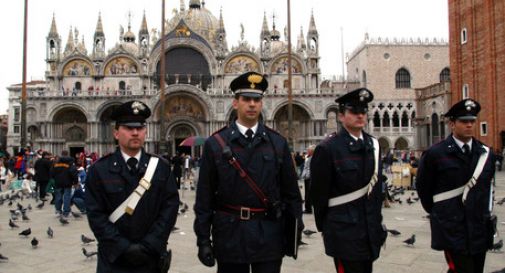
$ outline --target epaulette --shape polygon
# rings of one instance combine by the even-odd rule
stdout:
[[[221,132],[222,131],[223,131],[229,127],[227,126],[225,126],[221,128],[211,134],[211,136]]]
[[[279,132],[265,125],[264,126],[266,129],[267,130],[270,132],[271,132],[277,135],[282,136]]]

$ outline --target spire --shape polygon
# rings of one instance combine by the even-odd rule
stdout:
[[[185,5],[184,0],[180,0],[180,12],[184,12],[185,10]]]
[[[53,12],[53,16],[51,24],[50,31],[48,36],[51,37],[58,37],[58,35],[55,19],[55,15]]]
[[[94,36],[95,40],[97,36],[104,36],[103,25],[102,26],[101,12],[99,12],[99,14],[98,18],[95,32]]]
[[[275,25],[275,14],[273,14],[273,27],[271,32],[271,36],[272,40],[277,41],[279,40],[280,36],[280,35],[279,31],[276,30]]]
[[[300,29],[300,33],[298,37],[297,47],[297,51],[304,51],[306,48],[306,44],[303,33],[303,28],[301,25]]]
[[[65,47],[65,53],[73,51],[74,47],[74,37],[72,29],[72,27],[70,27],[67,43]]]
[[[311,16],[309,26],[308,34],[309,32],[309,34],[318,35],[318,32],[316,27],[315,22],[313,11],[312,9]]]
[[[267,19],[266,12],[264,12],[264,15],[262,27],[262,35],[266,35],[268,36],[270,32],[269,29]]]
[[[222,11],[222,7],[221,6],[220,11],[219,24],[219,28],[220,30],[224,30],[225,29],[224,27],[224,23]]]
[[[148,34],[149,32],[148,30],[146,17],[145,10],[144,11],[143,18],[141,24],[141,26],[139,32],[139,37],[142,34]]]

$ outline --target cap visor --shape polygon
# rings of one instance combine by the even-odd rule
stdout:
[[[258,93],[253,93],[246,92],[242,93],[239,93],[238,95],[246,97],[256,98],[260,98],[264,96],[263,95]]]
[[[116,123],[121,126],[125,126],[134,128],[138,128],[145,127],[146,125],[145,123],[141,122],[119,122],[121,123]]]
[[[468,120],[470,121],[475,120],[478,118],[475,116],[462,116],[455,118],[458,120],[462,120],[466,121]]]

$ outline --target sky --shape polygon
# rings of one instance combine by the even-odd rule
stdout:
[[[342,29],[344,53],[351,53],[364,39],[366,32],[372,39],[377,37],[400,38],[434,38],[448,40],[448,2],[441,0],[291,0],[291,44],[295,45],[302,26],[305,38],[312,11],[319,34],[321,76],[327,77],[342,75]],[[106,41],[105,45],[108,50],[118,42],[120,25],[127,29],[129,13],[131,13],[132,30],[137,36],[143,14],[145,10],[149,31],[153,28],[161,29],[161,0],[88,0],[84,1],[66,0],[29,0],[28,10],[27,80],[43,80],[46,67],[46,37],[49,32],[53,14],[55,15],[58,32],[62,40],[62,48],[66,43],[70,27],[77,27],[81,37],[83,34],[88,54],[92,48],[91,44],[99,12],[101,12]],[[272,24],[272,16],[275,15],[276,29],[280,31],[283,41],[284,28],[287,24],[287,0],[205,0],[205,7],[218,18],[220,9],[222,8],[229,49],[240,41],[241,25],[243,23],[245,40],[258,49],[263,16],[266,13],[270,29]],[[0,22],[3,40],[0,52],[3,63],[0,69],[0,115],[8,112],[8,86],[22,82],[23,38],[23,23],[24,1],[20,0],[0,1]],[[166,18],[171,19],[174,9],[179,9],[182,0],[166,0]],[[190,0],[183,0],[187,8]]]

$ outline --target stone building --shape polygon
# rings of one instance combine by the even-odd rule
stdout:
[[[505,148],[505,80],[505,20],[505,1],[476,0],[472,1],[461,1],[449,0],[449,25],[451,76],[451,88],[453,103],[468,97],[478,100],[482,108],[477,121],[475,136],[488,145],[499,150]]]
[[[448,81],[450,77],[449,62],[449,50],[448,43],[442,40],[432,39],[407,39],[369,38],[368,34],[365,34],[365,39],[347,58],[348,81],[358,81],[360,86],[366,87],[374,92],[374,100],[369,108],[369,131],[378,138],[384,152],[391,148],[398,150],[414,150],[419,149],[421,145],[416,137],[415,120],[417,110],[415,88],[423,88],[438,83]],[[437,112],[439,116],[442,112]]]
[[[293,72],[293,149],[299,151],[322,140],[328,131],[335,131],[337,127],[335,96],[339,92],[327,84],[322,86],[320,72],[319,36],[313,13],[310,18],[308,31],[293,35],[293,52],[291,69],[287,64],[287,44],[277,29],[274,16],[272,26],[264,14],[258,46],[254,47],[242,38],[235,46],[228,47],[223,12],[216,17],[198,0],[191,0],[188,7],[181,0],[181,6],[166,22],[166,33],[149,30],[145,14],[136,35],[133,31],[130,20],[117,39],[107,36],[103,29],[102,18],[99,13],[93,40],[93,45],[89,52],[77,28],[70,28],[65,44],[57,29],[56,18],[52,18],[46,41],[46,81],[31,84],[28,89],[27,112],[28,144],[57,153],[64,149],[70,150],[72,154],[85,150],[102,154],[112,151],[115,145],[112,133],[113,123],[109,117],[116,106],[123,102],[134,99],[143,101],[152,109],[153,115],[148,121],[146,147],[149,152],[160,152],[159,145],[161,138],[167,141],[169,155],[177,151],[200,152],[177,146],[184,138],[194,135],[206,136],[226,125],[233,119],[232,100],[229,85],[232,79],[246,71],[255,71],[265,74],[269,82],[269,87],[265,97],[262,118],[267,124],[287,136],[287,90],[288,68]],[[9,132],[7,138],[8,148],[14,150],[20,146],[20,85],[11,85],[9,89]],[[159,65],[161,57],[166,59],[166,86],[159,88]],[[165,105],[161,108],[160,89],[165,95]],[[112,47],[106,48],[110,40],[118,40]],[[161,50],[161,39],[165,39],[165,50]]]

